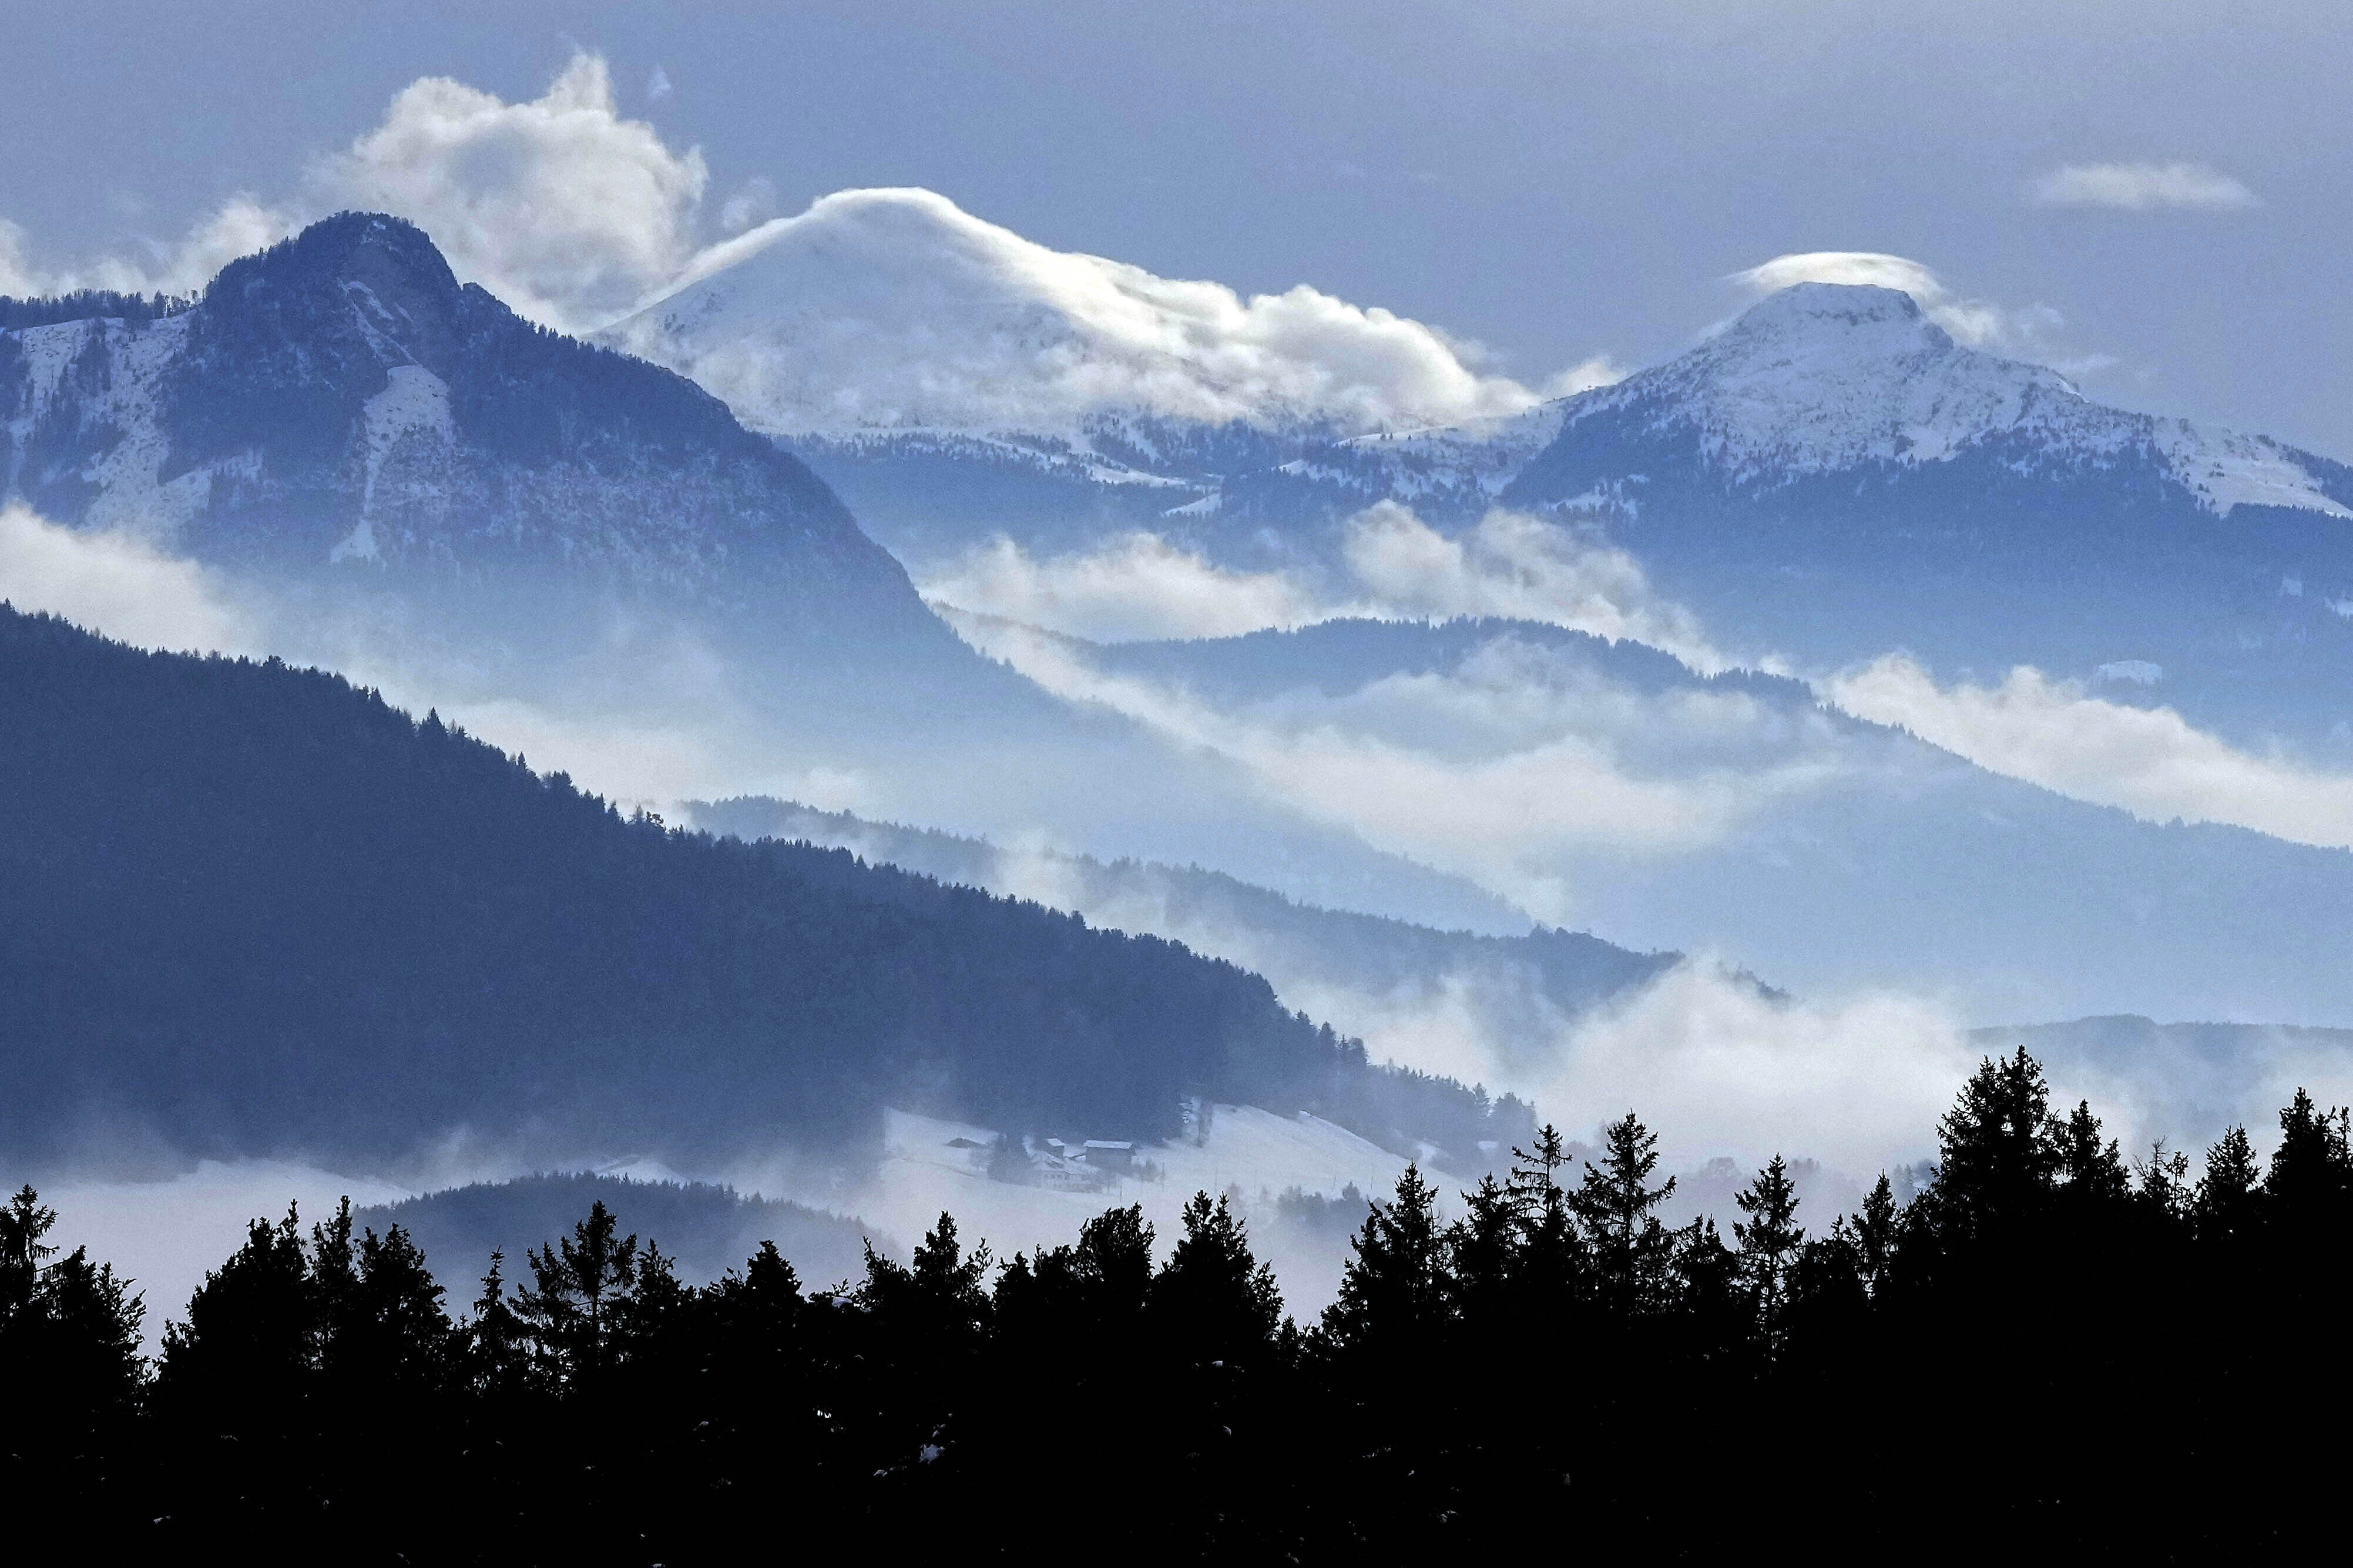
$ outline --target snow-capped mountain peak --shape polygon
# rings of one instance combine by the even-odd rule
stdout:
[[[1475,369],[1460,345],[1428,326],[1377,308],[1364,309],[1307,287],[1246,298],[1217,282],[1171,279],[1102,257],[1055,250],[966,213],[940,195],[914,188],[841,191],[722,247],[692,281],[603,333],[603,341],[688,374],[725,401],[749,426],[776,436],[844,436],[921,430],[982,436],[1018,432],[1082,442],[1092,421],[1125,417],[1281,428],[1305,426],[1346,435],[1516,414],[1539,401],[1527,386]]]
[[[68,526],[138,530],[200,560],[331,585],[502,581],[566,593],[620,592],[744,615],[892,620],[944,640],[896,563],[860,532],[836,496],[794,458],[744,428],[707,395],[659,368],[541,331],[474,285],[461,285],[426,234],[396,216],[345,212],[224,268],[193,306],[153,320],[80,318],[0,332],[0,493]]]
[[[1945,461],[1999,439],[2021,441],[2036,465],[2075,469],[2104,467],[2137,452],[2218,514],[2242,503],[2287,506],[2353,519],[2353,511],[2326,492],[2300,454],[2274,441],[2116,409],[2091,401],[2058,372],[1960,345],[1901,290],[1881,287],[1807,282],[1782,289],[1683,356],[1571,401],[1563,440],[1574,441],[1581,426],[1630,424],[1646,438],[1694,438],[1700,458],[1719,480],[1740,489],[1768,489],[1798,479],[1873,465],[1916,466]]]
[[[1932,462],[1987,436],[2033,420],[2070,427],[2071,437],[2110,447],[2122,436],[2057,373],[1961,347],[1900,290],[1872,286],[1801,283],[1772,295],[1693,352],[1580,401],[1569,418],[1573,425],[1609,409],[1643,408],[1654,422],[1695,425],[1708,459],[1736,483],[1827,471],[1871,461]]]

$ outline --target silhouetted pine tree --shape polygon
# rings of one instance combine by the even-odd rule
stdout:
[[[1165,1335],[1191,1361],[1249,1363],[1263,1361],[1273,1349],[1282,1318],[1282,1297],[1271,1268],[1253,1256],[1245,1223],[1234,1212],[1228,1198],[1198,1192],[1183,1210],[1183,1233],[1150,1286],[1149,1310],[1155,1333]]]
[[[599,1198],[569,1237],[526,1253],[533,1284],[519,1294],[516,1310],[548,1372],[557,1382],[575,1387],[592,1385],[614,1358],[638,1277],[638,1247],[637,1236],[618,1237],[617,1219]]]
[[[1446,1234],[1436,1219],[1435,1193],[1422,1178],[1417,1165],[1409,1164],[1389,1204],[1374,1204],[1354,1242],[1336,1300],[1323,1314],[1323,1331],[1334,1342],[1346,1350],[1376,1349],[1393,1352],[1435,1337],[1452,1311],[1454,1291]]]
[[[314,1383],[319,1331],[317,1300],[294,1207],[277,1224],[251,1221],[246,1243],[206,1279],[190,1298],[185,1321],[167,1323],[154,1396],[166,1445],[176,1453],[161,1521],[172,1537],[185,1543],[237,1534],[265,1561],[289,1551],[311,1505],[317,1470],[328,1459],[316,1440],[309,1398]]]
[[[2262,1173],[2244,1127],[2233,1125],[2208,1151],[2192,1209],[2192,1219],[2200,1241],[2223,1248],[2234,1241],[2253,1241],[2257,1223]]]
[[[2008,1240],[2045,1205],[2060,1172],[2063,1157],[2052,1138],[2046,1083],[2040,1066],[2021,1046],[2011,1058],[1985,1058],[1938,1125],[1939,1156],[1929,1188],[1905,1210],[1913,1228],[1936,1238],[1910,1248],[1916,1261],[1925,1253],[1945,1254],[1985,1237]]]
[[[1672,1194],[1676,1181],[1671,1175],[1654,1188],[1650,1184],[1658,1163],[1657,1138],[1630,1112],[1604,1129],[1601,1163],[1588,1163],[1571,1204],[1590,1245],[1597,1300],[1605,1312],[1620,1321],[1660,1309],[1665,1302],[1674,1240],[1653,1212]]]
[[[1531,1314],[1546,1317],[1567,1310],[1584,1295],[1590,1262],[1585,1239],[1578,1231],[1573,1196],[1561,1184],[1560,1173],[1570,1159],[1565,1141],[1556,1127],[1548,1123],[1540,1128],[1527,1151],[1515,1148],[1509,1189],[1517,1205],[1523,1241],[1517,1270]]]
[[[2131,1191],[2130,1176],[2115,1139],[2103,1142],[2101,1123],[2084,1101],[2063,1121],[2053,1122],[2053,1142],[2056,1146],[2056,1175],[2073,1210],[2086,1215],[2120,1203]]]
[[[1768,1354],[1778,1351],[1784,1336],[1786,1310],[1798,1258],[1805,1239],[1805,1230],[1794,1222],[1799,1202],[1783,1158],[1778,1152],[1753,1182],[1735,1195],[1736,1205],[1747,1219],[1734,1224],[1740,1277],[1749,1294],[1757,1330]]]
[[[7,1412],[0,1420],[0,1454],[11,1497],[56,1519],[116,1505],[130,1429],[145,1381],[146,1364],[140,1352],[143,1307],[107,1264],[93,1263],[81,1247],[57,1259],[57,1248],[45,1240],[58,1219],[26,1184],[0,1208],[0,1396]]]

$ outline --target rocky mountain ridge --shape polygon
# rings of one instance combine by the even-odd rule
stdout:
[[[476,286],[460,286],[426,235],[401,219],[354,212],[227,267],[193,308],[144,321],[90,316],[0,332],[0,474],[7,494],[70,527],[132,531],[203,562],[315,584],[397,584],[405,591],[575,589],[754,617],[772,627],[890,629],[893,636],[938,638],[903,573],[803,464],[742,427],[716,399],[670,372],[534,328]]]

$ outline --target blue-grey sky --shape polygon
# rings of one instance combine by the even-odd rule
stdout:
[[[1725,276],[1792,250],[1889,251],[1933,267],[1955,294],[2019,311],[2047,306],[2046,353],[2074,363],[2113,359],[2084,384],[2106,401],[2222,420],[2353,458],[2352,327],[2340,302],[2353,220],[2353,122],[2343,108],[2353,37],[2338,5],[2200,3],[1925,5],[1895,0],[1625,5],[1532,0],[1043,4],[561,5],[446,0],[322,6],[270,1],[196,8],[100,4],[18,9],[0,68],[0,216],[21,226],[25,257],[53,269],[176,237],[239,190],[274,203],[301,188],[306,166],[381,123],[392,95],[422,75],[446,75],[511,100],[535,97],[582,47],[609,60],[622,109],[709,162],[706,224],[753,179],[770,182],[779,212],[851,184],[923,184],[1039,241],[1255,290],[1304,282],[1485,342],[1530,381],[1600,351],[1632,364],[1669,354],[1741,300]]]

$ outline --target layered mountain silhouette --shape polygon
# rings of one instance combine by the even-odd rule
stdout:
[[[428,717],[421,724],[333,676],[277,664],[143,652],[0,606],[0,773],[10,805],[0,837],[0,1144],[37,1162],[90,1134],[215,1156],[311,1152],[393,1160],[454,1134],[556,1156],[626,1152],[680,1159],[783,1148],[852,1163],[873,1148],[884,1104],[902,1104],[995,1126],[1144,1139],[1175,1132],[1187,1094],[1320,1113],[1406,1149],[1420,1139],[1461,1151],[1525,1129],[1461,1086],[1367,1065],[1361,1047],[1282,1008],[1264,980],[1169,943],[809,847],[712,840],[635,819]]]
[[[750,840],[767,837],[849,849],[863,858],[1081,914],[1095,924],[1162,936],[1265,975],[1287,1003],[1364,1037],[1374,1056],[1390,1055],[1383,1026],[1397,1012],[1442,1005],[1461,1008],[1468,1025],[1493,1039],[1536,1043],[1566,1024],[1634,992],[1683,957],[1672,952],[1635,952],[1588,933],[1531,925],[1500,900],[1443,902],[1451,889],[1435,878],[1424,896],[1432,925],[1315,907],[1218,871],[1130,860],[1110,861],[1040,848],[1009,849],[982,839],[879,823],[768,798],[690,803],[695,825]],[[1476,928],[1443,925],[1449,913]]]
[[[1230,638],[1095,645],[1062,638],[1061,655],[1100,677],[1228,714],[1240,745],[1271,748],[1299,735],[1341,732],[1366,759],[1393,748],[1461,780],[1464,817],[1483,820],[1496,809],[1482,771],[1572,741],[1571,752],[1608,758],[1607,778],[1563,766],[1552,819],[1491,833],[1495,853],[1557,876],[1573,901],[1574,921],[1624,944],[1724,954],[1806,997],[1829,997],[1892,980],[1945,995],[1988,1022],[2146,1008],[2179,1016],[2336,1024],[2353,1019],[2353,990],[2324,955],[2353,939],[2353,851],[2297,846],[2235,826],[2149,822],[1989,773],[1911,735],[1827,708],[1805,682],[1746,670],[1702,675],[1659,649],[1537,623],[1465,619],[1434,625],[1346,620]],[[1608,824],[1609,798],[1630,789],[1651,803],[1725,798],[1736,805],[1704,831],[1653,841]],[[1597,826],[1576,830],[1589,790]]]

